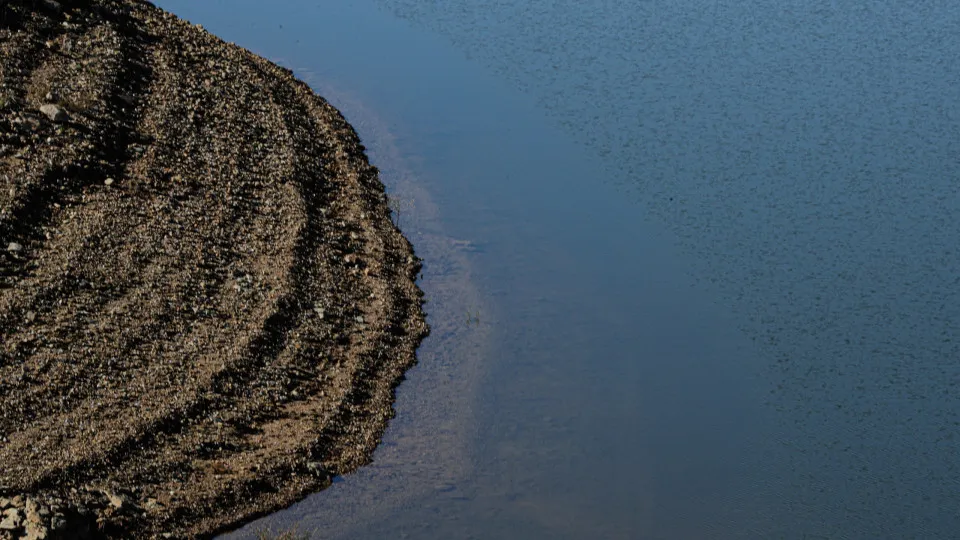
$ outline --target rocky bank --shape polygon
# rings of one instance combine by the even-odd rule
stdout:
[[[392,222],[384,189],[355,132],[335,109],[284,69],[139,0],[0,0],[0,538],[207,537],[288,505],[330,484],[331,478],[366,463],[392,413],[393,392],[427,330],[415,281],[420,262]]]

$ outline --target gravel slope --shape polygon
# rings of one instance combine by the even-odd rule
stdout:
[[[392,413],[392,394],[427,330],[415,279],[420,264],[391,220],[383,188],[354,131],[334,108],[283,69],[138,0],[0,1],[0,538],[42,533],[52,537],[99,537],[204,537],[282,507],[330,484],[330,478],[366,463]]]

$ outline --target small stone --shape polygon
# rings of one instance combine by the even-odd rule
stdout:
[[[3,518],[0,522],[0,530],[16,530],[21,526],[22,518],[20,511],[16,508],[9,508],[3,514]]]
[[[360,324],[363,324],[364,322],[365,321],[363,316],[357,316],[355,319],[356,322]]]
[[[314,307],[314,311],[317,315],[319,319],[323,320],[325,316],[325,312],[322,307],[316,306],[318,307]]]
[[[25,534],[23,537],[24,540],[46,540],[49,536],[49,530],[45,525],[37,523],[28,523],[25,529]]]
[[[0,510],[2,510],[8,507],[12,504],[9,498],[0,498]]]
[[[319,477],[328,477],[329,474],[320,462],[307,462],[307,470],[312,474]]]
[[[22,251],[23,251],[23,246],[20,244],[16,242],[10,242],[7,247],[7,251],[14,253],[18,253]]]
[[[128,499],[124,496],[120,494],[116,493],[112,491],[104,490],[102,493],[106,496],[110,505],[118,510],[122,510],[125,506],[129,504]]]
[[[50,525],[50,530],[55,532],[60,531],[65,531],[67,527],[68,523],[65,517],[61,514],[56,514],[51,518]]]
[[[67,113],[59,107],[53,104],[48,103],[40,107],[40,112],[47,116],[52,122],[59,123],[66,122],[68,118]]]
[[[104,181],[104,185],[109,186],[110,186],[114,183],[114,179],[112,178],[106,178]]]
[[[42,523],[43,519],[49,515],[49,510],[44,506],[40,504],[35,500],[31,498],[27,498],[25,508],[26,521],[29,523]]]

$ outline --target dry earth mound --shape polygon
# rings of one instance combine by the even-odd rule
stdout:
[[[392,223],[383,188],[354,131],[334,108],[285,70],[138,0],[0,0],[0,537],[205,537],[286,505],[329,484],[330,478],[366,463],[390,415],[392,393],[426,331],[419,292],[413,281],[420,267],[409,245]]]

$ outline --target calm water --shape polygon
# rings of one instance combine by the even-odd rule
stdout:
[[[869,4],[783,0],[596,1],[550,0],[344,0],[276,2],[168,0],[158,4],[293,69],[339,107],[356,126],[400,203],[403,228],[427,262],[423,281],[435,332],[424,344],[419,365],[400,389],[397,415],[373,464],[298,505],[236,534],[245,538],[257,527],[296,524],[332,537],[697,538],[953,538],[960,529],[960,356],[957,343],[960,285],[960,172],[960,10],[955,3],[879,0]]]

